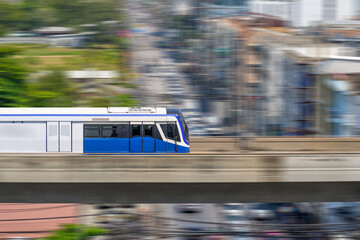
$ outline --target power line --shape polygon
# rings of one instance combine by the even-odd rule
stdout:
[[[0,234],[26,234],[41,233],[48,233],[53,231],[51,230],[40,230],[36,231],[0,231]]]
[[[46,220],[59,219],[76,218],[86,217],[95,216],[104,215],[104,213],[100,213],[102,214],[96,214],[78,215],[69,216],[55,217],[40,218],[36,218],[18,219],[0,219],[0,222],[8,222],[25,221],[31,221]]]
[[[282,233],[286,232],[299,233],[309,233],[307,232],[316,233],[320,233],[325,231],[331,233],[351,232],[358,231],[360,230],[358,227],[353,227],[349,224],[350,229],[341,229],[336,230],[322,229],[308,230],[310,229],[296,229],[296,226],[292,226],[295,228],[289,229],[281,229],[281,227],[276,227],[273,229],[262,230],[261,232],[264,233]],[[182,229],[164,226],[162,227],[150,227],[157,230],[163,230],[168,231],[166,230],[174,231],[172,230],[179,231],[187,231],[186,229]],[[225,229],[218,232],[224,233],[222,232],[239,233],[243,233],[247,231],[232,230],[228,229]],[[251,226],[246,226],[245,228],[249,229],[254,228]],[[234,225],[231,227],[245,227],[243,226],[234,226]],[[217,230],[213,231],[208,231],[211,232],[217,232]]]
[[[235,226],[250,226],[267,227],[290,228],[296,228],[294,227],[302,228],[300,227],[309,228],[333,227],[342,226],[349,226],[349,224],[359,224],[360,221],[354,221],[350,223],[326,224],[268,224],[258,224],[254,223],[244,224],[236,224],[217,222],[202,221],[177,218],[162,217],[158,216],[144,214],[138,213],[122,212],[113,212],[93,214],[78,215],[68,216],[56,217],[36,218],[14,219],[0,219],[0,222],[28,221],[48,220],[55,219],[59,219],[76,218],[96,216],[107,215],[113,214],[114,215],[119,215],[126,214],[144,217],[154,218],[164,220],[170,220],[182,222],[195,223],[207,225]]]
[[[198,230],[186,229],[175,229],[174,231],[172,227],[170,231],[166,230],[170,228],[155,228],[157,229],[151,228],[153,229],[145,230],[141,233],[155,234],[154,233],[158,236],[164,237],[189,236],[212,236],[217,235],[236,236],[251,237],[274,238],[274,237],[279,238],[314,238],[315,236],[319,237],[319,235],[325,235],[333,233],[349,233],[349,231],[330,231],[332,232],[326,231],[321,232],[305,231],[301,233],[292,231],[284,232],[280,232],[275,230],[271,231],[255,231],[257,230],[251,231],[227,231],[229,230],[221,231]],[[345,238],[350,237],[351,236],[346,236]],[[163,231],[160,234],[159,231]]]
[[[114,212],[113,214],[131,214],[146,217],[155,218],[165,220],[170,220],[184,222],[195,223],[209,225],[220,225],[241,226],[260,226],[277,227],[281,226],[282,227],[287,227],[294,228],[295,224],[259,224],[254,223],[244,224],[233,224],[218,222],[201,221],[197,220],[190,220],[177,218],[173,218],[156,216],[137,213],[129,213],[117,212],[119,213]],[[312,227],[322,227],[327,226],[331,227],[342,226],[346,226],[350,224],[346,223],[337,223],[335,224],[296,224],[299,227],[307,227],[305,228]],[[353,224],[360,224],[360,221],[354,221],[350,223]]]
[[[76,218],[97,216],[113,214],[125,214],[137,216],[153,218],[165,220],[171,220],[175,221],[195,223],[209,225],[218,225],[228,227],[260,227],[264,228],[268,227],[272,227],[276,229],[284,229],[283,232],[278,230],[277,234],[278,233],[282,233],[287,230],[288,231],[295,233],[311,232],[314,233],[329,232],[333,233],[340,232],[348,232],[359,231],[360,228],[358,227],[341,230],[337,230],[321,229],[321,227],[332,227],[337,226],[352,227],[354,223],[358,223],[356,220],[356,222],[340,224],[294,224],[290,225],[272,224],[234,224],[215,222],[200,221],[175,218],[162,217],[137,213],[121,212],[113,212],[111,213],[87,214],[83,215],[79,215],[56,217],[38,218],[16,219],[0,219],[0,222],[8,222],[31,221],[49,220],[56,219],[63,219]],[[277,233],[274,230],[268,230],[264,233]],[[308,229],[311,227],[319,227],[319,229]],[[218,233],[226,233],[229,232],[222,231]],[[208,233],[214,233],[213,231]],[[300,229],[305,228],[306,230]],[[286,229],[287,227],[291,229]]]
[[[68,204],[66,205],[57,206],[49,207],[37,208],[21,209],[12,209],[0,210],[0,214],[3,213],[7,213],[24,212],[36,211],[45,210],[61,208],[70,207],[72,207],[76,204]]]

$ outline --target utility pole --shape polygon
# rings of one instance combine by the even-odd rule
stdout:
[[[241,111],[241,102],[239,102],[242,101],[241,95],[242,97],[241,92],[242,88],[240,87],[242,84],[242,71],[241,50],[240,50],[242,46],[241,37],[237,35],[234,42],[236,54],[235,55],[235,63],[234,65],[236,69],[235,68],[234,85],[234,108],[236,121],[235,122],[236,128],[236,132],[237,148],[241,149],[242,148],[241,143],[241,129],[240,125]]]
[[[320,59],[321,57],[319,52],[321,48],[318,47],[321,43],[322,26],[320,21],[318,28],[318,37],[316,37],[316,47],[317,51],[316,52],[316,61],[315,68],[312,70],[315,71],[315,115],[316,113],[315,120],[315,129],[316,131],[315,136],[319,137],[322,133],[321,128],[321,119],[322,115],[321,113],[322,109],[321,100],[321,84],[322,78],[320,74],[319,75],[320,65]]]

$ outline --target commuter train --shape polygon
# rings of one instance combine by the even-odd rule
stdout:
[[[110,107],[106,108],[0,108],[0,153],[64,153],[105,154],[110,153],[114,154],[127,153],[189,153],[190,149],[188,129],[184,118],[180,110],[167,108],[135,108]]]

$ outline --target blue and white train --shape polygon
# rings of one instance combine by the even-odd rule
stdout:
[[[126,153],[189,153],[190,149],[188,129],[184,118],[180,110],[165,108],[135,108],[110,107],[106,108],[0,108],[0,153],[83,153],[87,154]]]

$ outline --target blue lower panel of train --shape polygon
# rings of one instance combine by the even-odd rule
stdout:
[[[155,144],[156,152],[161,153],[166,153],[167,151],[167,142],[157,139],[154,140],[156,141]]]
[[[177,145],[176,148],[177,151],[175,152],[180,153],[189,153],[189,147],[186,147]],[[170,144],[172,145],[173,145],[175,144]],[[171,143],[167,143],[169,144]]]
[[[85,153],[128,153],[130,148],[129,145],[129,139],[127,138],[84,138],[83,147],[84,154]]]
[[[176,145],[172,143],[168,143],[159,139],[135,137],[133,138],[84,138],[83,145],[83,152],[86,153],[149,153],[189,153],[189,148],[187,147]]]
[[[138,153],[142,152],[142,137],[132,137],[134,138],[130,138],[130,152],[133,153]]]

